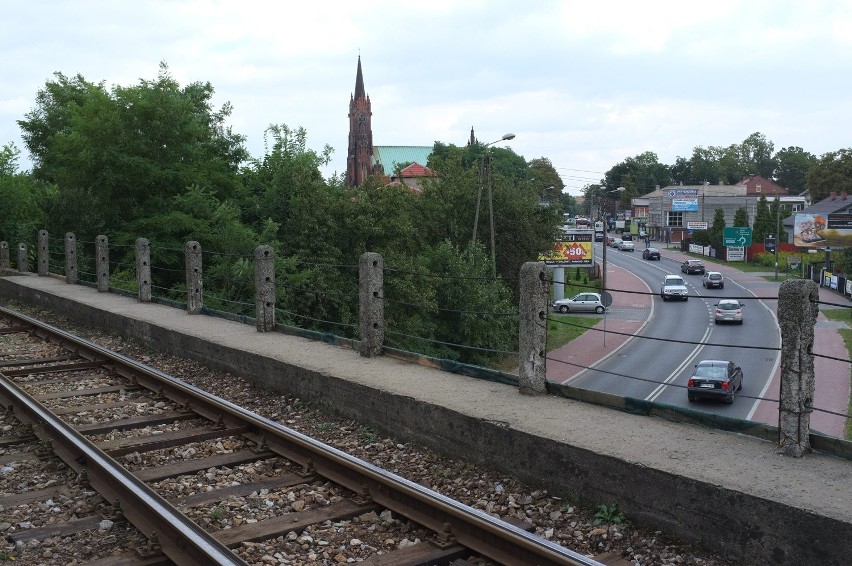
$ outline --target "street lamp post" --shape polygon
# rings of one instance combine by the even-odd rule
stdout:
[[[493,208],[493,190],[491,174],[491,161],[489,147],[490,146],[501,141],[507,141],[515,138],[515,134],[511,133],[506,133],[498,140],[484,144],[485,149],[485,153],[483,157],[483,165],[481,170],[479,191],[477,197],[477,203],[474,222],[472,242],[475,242],[477,231],[482,190],[482,186],[483,178],[487,179],[488,188],[490,227],[490,235],[492,262],[492,269],[494,277],[496,277],[496,259],[495,236]]]

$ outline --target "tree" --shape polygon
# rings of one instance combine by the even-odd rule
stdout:
[[[559,196],[559,201],[563,214],[567,214],[571,216],[575,216],[582,213],[581,207],[577,202],[576,198],[568,193],[569,192],[563,190],[563,191]]]
[[[87,82],[80,74],[70,79],[59,72],[37,94],[37,106],[18,122],[23,131],[22,136],[33,158],[33,174],[37,179],[56,184],[59,189],[58,203],[51,218],[56,231],[76,230],[79,238],[93,239],[98,232],[114,233],[123,229],[132,218],[155,214],[169,206],[172,197],[195,185],[209,189],[219,198],[231,198],[238,190],[237,168],[247,158],[242,136],[234,135],[224,122],[232,110],[227,102],[217,112],[212,105],[213,87],[208,83],[193,83],[183,88],[169,76],[167,66],[162,63],[157,79],[128,87],[117,86],[108,91],[104,85]],[[83,211],[87,212],[85,224],[78,213]]]
[[[709,232],[710,245],[717,249],[721,249],[723,245],[724,228],[726,227],[725,214],[724,209],[720,208],[717,208],[714,213],[714,217]]]
[[[806,176],[806,186],[810,194],[812,202],[816,203],[827,198],[832,191],[838,193],[844,191],[852,195],[852,148],[846,148],[824,154],[809,170]]]
[[[7,241],[12,247],[19,242],[35,243],[38,230],[44,228],[46,206],[56,193],[56,187],[34,179],[28,174],[18,172],[18,162],[20,150],[11,142],[0,149],[0,208],[3,212],[0,216],[0,240]]]
[[[759,175],[768,179],[772,179],[776,169],[777,161],[773,156],[774,144],[770,141],[761,133],[755,132],[743,141],[740,146],[741,154],[741,162],[745,169],[745,173]]]
[[[748,212],[746,207],[739,207],[735,212],[733,222],[733,226],[738,227],[749,227],[750,225],[748,216]]]
[[[707,246],[711,245],[711,241],[710,234],[709,230],[695,230],[692,235],[691,238],[692,243],[703,246]]]
[[[770,214],[770,208],[765,194],[761,194],[756,205],[754,223],[753,222],[752,242],[763,242],[766,236],[770,234],[775,234],[775,217]]]
[[[560,197],[565,186],[561,178],[549,159],[542,157],[536,159],[530,160],[528,166],[534,180],[541,185],[542,189],[543,200],[552,203],[560,200]]]
[[[790,146],[781,150],[776,154],[775,159],[777,164],[774,179],[779,185],[788,189],[790,194],[797,195],[805,191],[806,185],[805,181],[808,172],[813,165],[817,162],[817,158],[812,154],[804,151],[801,147]]]
[[[629,204],[629,199],[652,192],[658,186],[665,186],[672,183],[671,171],[668,166],[659,162],[657,154],[651,151],[647,151],[636,156],[628,158],[613,167],[606,173],[605,184],[608,190],[624,186],[626,190],[622,196],[623,204]]]
[[[562,215],[559,207],[540,207],[541,182],[531,174],[524,160],[509,149],[492,147],[491,188],[493,196],[496,246],[497,272],[516,292],[519,269],[521,265],[551,248],[562,223]],[[421,202],[418,206],[423,211],[418,223],[430,227],[428,237],[443,227],[453,244],[463,250],[473,239],[477,195],[481,187],[483,200],[474,238],[490,251],[490,226],[486,196],[489,180],[480,173],[479,160],[470,158],[470,154],[483,153],[480,145],[462,147],[442,146],[429,157],[429,167],[438,173],[438,177],[425,181]],[[440,240],[430,240],[429,244],[436,245]],[[525,169],[519,169],[521,163]]]

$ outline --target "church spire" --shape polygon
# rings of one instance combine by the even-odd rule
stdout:
[[[362,71],[361,60],[359,54],[354,95],[350,98],[349,111],[350,128],[348,144],[346,185],[350,187],[360,186],[369,176],[380,173],[373,162],[373,156],[374,150],[372,136],[371,118],[372,114],[370,100],[365,91]]]
[[[361,61],[359,54],[358,58],[356,80],[354,95],[354,99],[364,98],[366,97],[362,72]]]

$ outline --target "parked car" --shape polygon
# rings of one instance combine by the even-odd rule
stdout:
[[[734,322],[739,324],[743,324],[743,305],[737,299],[722,299],[715,305],[714,314],[714,323],[718,324],[721,322]]]
[[[610,246],[614,248],[618,248],[622,242],[623,240],[620,238],[612,238],[610,241]]]
[[[652,260],[660,260],[661,258],[659,250],[656,248],[650,247],[643,250],[642,255],[643,259]]]
[[[681,272],[688,274],[701,274],[705,273],[705,266],[701,260],[686,260],[681,265]]]
[[[557,300],[552,303],[553,309],[561,313],[576,312],[594,312],[600,314],[604,312],[605,308],[602,302],[600,294],[594,293],[580,293],[571,298],[566,298]]]
[[[715,288],[724,289],[724,279],[721,273],[713,271],[708,271],[703,274],[702,280],[702,285],[707,289],[711,288]]]
[[[670,298],[675,298],[684,300],[688,300],[688,291],[683,278],[677,275],[665,275],[660,292],[664,301]]]
[[[729,404],[733,403],[734,393],[742,388],[743,382],[743,370],[732,361],[712,360],[703,360],[696,364],[692,376],[688,381],[688,400],[692,402],[700,398],[715,399],[721,399]]]
[[[633,252],[634,250],[634,245],[633,241],[625,240],[623,240],[619,246],[619,250],[622,251],[628,251]]]

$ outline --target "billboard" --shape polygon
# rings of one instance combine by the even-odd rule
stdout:
[[[834,248],[852,247],[852,214],[816,214],[800,213],[795,215],[793,242],[796,246],[812,248],[836,247]]]
[[[553,248],[550,253],[539,257],[539,261],[544,261],[546,265],[557,267],[573,266],[586,267],[591,267],[593,264],[593,244],[592,242],[593,232],[589,231],[570,231],[563,235],[561,241],[555,243]]]
[[[672,201],[671,212],[698,212],[698,198],[673,198]]]

